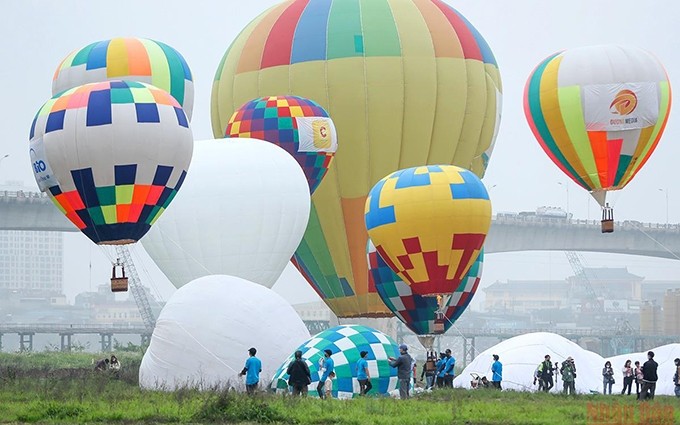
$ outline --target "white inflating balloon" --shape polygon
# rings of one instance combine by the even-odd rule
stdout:
[[[226,274],[240,277],[270,287],[275,283],[301,241],[308,221],[310,209],[310,195],[305,175],[293,157],[274,144],[254,139],[239,138],[195,142],[193,161],[181,191],[174,200],[172,206],[156,223],[152,229],[141,241],[151,258],[177,288],[196,278],[213,274]]]
[[[575,343],[557,334],[540,332],[520,335],[501,342],[478,355],[462,372],[454,381],[454,387],[470,388],[471,372],[484,376],[491,380],[491,366],[493,362],[492,354],[498,354],[503,367],[502,372],[502,388],[520,391],[536,391],[539,387],[533,384],[533,373],[546,354],[550,354],[552,362],[559,362],[560,367],[565,359],[570,356],[574,359],[576,367],[577,377],[575,381],[575,389],[577,393],[588,393],[602,390],[602,371],[605,361],[599,354],[586,350]],[[550,391],[555,393],[563,391],[563,382],[560,376],[553,376],[555,386]]]
[[[631,360],[632,367],[635,367],[634,362],[638,360],[642,366],[648,359],[647,352],[652,350],[655,354],[654,359],[659,365],[657,370],[658,378],[655,390],[655,395],[674,395],[674,384],[672,380],[676,370],[674,362],[674,358],[680,358],[680,343],[675,343],[649,349],[643,352],[626,354],[608,358],[612,365],[614,372],[615,383],[613,386],[612,393],[620,393],[623,388],[623,375],[622,370],[626,360]],[[635,395],[636,388],[633,382],[631,394]]]
[[[266,387],[277,368],[295,348],[310,337],[306,327],[293,308],[282,298],[272,290],[237,277],[218,275],[199,278],[178,289],[166,304],[158,318],[149,346],[142,360],[139,372],[140,387],[148,389],[160,389],[170,391],[187,386],[205,389],[229,386],[244,390],[244,380],[236,375],[243,369],[249,347],[255,347],[263,369],[260,378],[261,387]]]

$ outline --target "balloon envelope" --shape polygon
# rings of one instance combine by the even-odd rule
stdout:
[[[166,209],[182,185],[192,158],[193,138],[185,113],[175,99],[163,90],[143,83],[127,81],[111,81],[83,85],[57,95],[43,105],[33,121],[30,133],[30,154],[35,178],[41,190],[46,191],[59,210],[96,244],[111,244],[130,243],[139,240]]]
[[[628,184],[649,158],[661,137],[669,114],[671,97],[669,81],[663,66],[652,54],[640,48],[614,45],[605,45],[572,49],[547,57],[531,74],[525,87],[524,108],[527,121],[544,151],[561,170],[578,184],[595,195],[599,203],[604,204],[604,192],[621,189]]]
[[[373,243],[369,240],[367,252],[369,267],[369,283],[374,285],[383,302],[409,329],[418,335],[428,335],[446,332],[462,314],[468,306],[476,292],[480,281],[483,268],[483,249],[459,285],[453,292],[444,307],[444,332],[435,332],[435,325],[436,312],[439,308],[436,297],[426,297],[414,294],[410,286],[403,281],[397,274],[393,272],[377,252]]]
[[[282,148],[294,157],[306,175],[311,194],[318,186],[327,172],[337,148],[337,134],[332,121],[325,110],[314,101],[295,96],[267,96],[249,101],[236,110],[230,119],[226,129],[226,138],[245,137],[263,140],[273,143]]]
[[[149,346],[144,355],[139,371],[139,384],[141,388],[171,391],[185,387],[197,387],[208,390],[228,383],[237,386],[242,380],[236,376],[243,368],[250,346],[257,349],[257,357],[262,361],[261,388],[265,385],[286,355],[298,345],[309,338],[309,332],[295,310],[277,294],[262,286],[233,276],[213,275],[194,280],[176,291],[168,301],[159,315]],[[244,390],[242,383],[239,389]]]
[[[500,116],[501,84],[499,70],[491,50],[479,32],[458,12],[441,0],[374,0],[367,3],[341,0],[292,0],[276,5],[251,22],[236,39],[224,56],[213,83],[211,114],[214,136],[221,137],[235,108],[252,98],[281,94],[302,96],[314,100],[328,111],[337,128],[341,144],[323,184],[314,193],[310,224],[295,257],[295,263],[338,317],[392,315],[368,285],[365,251],[367,236],[363,221],[363,206],[370,188],[382,177],[399,169],[426,164],[450,163],[466,167],[482,177],[490,156]]]
[[[64,58],[55,72],[52,85],[52,94],[54,95],[83,84],[114,80],[138,81],[153,85],[170,93],[184,109],[189,121],[192,115],[194,92],[192,74],[185,60],[179,52],[164,43],[144,38],[125,38],[120,37],[93,43],[74,51]]]
[[[373,187],[366,202],[365,220],[369,235],[381,257],[410,287],[414,294],[428,296],[447,296],[455,291],[478,256],[491,223],[491,206],[486,189],[480,180],[471,172],[455,166],[434,165],[401,170],[387,176]]]
[[[369,394],[387,395],[397,387],[397,369],[389,366],[388,357],[399,357],[399,351],[394,340],[380,331],[365,326],[353,325],[342,325],[319,333],[298,347],[310,370],[312,382],[309,386],[309,395],[318,396],[315,390],[320,378],[320,361],[324,356],[324,350],[331,350],[336,376],[333,380],[333,388],[332,393],[335,398],[351,398],[359,395],[359,384],[356,378],[357,373],[356,364],[359,359],[361,350],[367,352],[366,358],[373,388]],[[286,373],[288,365],[294,360],[294,350],[276,372],[270,387],[279,391],[288,391],[287,381],[290,376]]]
[[[151,257],[174,285],[179,287],[196,278],[212,274],[227,274],[243,278],[270,287],[276,282],[300,242],[309,216],[310,202],[309,191],[304,174],[294,159],[282,149],[270,143],[254,139],[223,139],[196,142],[192,172],[188,175],[181,195],[176,198],[173,208],[141,242]]]

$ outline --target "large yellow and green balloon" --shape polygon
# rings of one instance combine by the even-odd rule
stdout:
[[[606,192],[624,188],[639,171],[653,152],[661,137],[670,112],[671,94],[669,80],[661,63],[650,53],[640,48],[614,45],[603,45],[572,49],[552,55],[539,64],[528,79],[525,90],[524,107],[526,118],[535,136],[550,159],[572,180],[591,193],[600,204],[604,207]]]
[[[219,66],[213,85],[211,111],[214,136],[222,138],[233,111],[248,100],[264,96],[295,95],[311,99],[326,109],[335,124],[341,144],[327,175],[314,194],[310,224],[293,261],[337,316],[392,316],[375,291],[369,287],[365,249],[368,238],[363,219],[365,201],[371,187],[384,176],[399,169],[426,164],[455,164],[471,170],[480,177],[484,174],[493,146],[500,116],[501,83],[498,67],[489,46],[475,28],[459,13],[441,0],[289,0],[271,8],[249,24],[231,45]]]

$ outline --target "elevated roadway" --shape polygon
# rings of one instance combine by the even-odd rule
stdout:
[[[485,253],[492,253],[541,250],[570,251],[583,251],[625,254],[664,258],[680,259],[680,226],[626,221],[616,223],[614,233],[601,234],[599,220],[562,219],[504,214],[494,218],[485,246]],[[30,192],[16,192],[0,191],[0,230],[49,231],[72,232],[78,231],[57,209],[45,194]]]

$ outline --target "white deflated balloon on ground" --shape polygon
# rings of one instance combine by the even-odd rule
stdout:
[[[274,144],[254,139],[239,139],[204,140],[195,143],[193,162],[183,186],[169,209],[142,240],[142,244],[154,261],[176,287],[180,287],[193,279],[212,274],[226,274],[240,277],[270,287],[276,282],[301,240],[307,225],[310,209],[309,189],[304,173],[292,156]]]
[[[543,361],[546,354],[550,354],[552,362],[559,362],[560,367],[567,357],[572,357],[575,362],[577,376],[575,382],[576,393],[588,393],[602,390],[601,372],[605,361],[602,357],[557,334],[540,332],[520,335],[501,342],[478,355],[462,372],[454,381],[454,387],[470,388],[471,372],[484,376],[491,380],[491,366],[493,362],[492,354],[498,354],[503,367],[502,388],[520,391],[536,391],[539,387],[533,384],[533,374],[539,363]],[[550,392],[558,392],[563,390],[563,382],[560,376],[554,376],[555,387]]]
[[[255,347],[263,369],[260,378],[261,385],[265,387],[277,369],[290,353],[310,336],[304,324],[295,311],[285,300],[268,288],[237,277],[214,275],[196,279],[176,291],[164,307],[158,319],[148,348],[140,365],[139,380],[141,388],[171,390],[187,386],[205,389],[230,385],[244,390],[244,380],[237,376],[244,366],[249,347]]]
[[[648,359],[647,351],[653,351],[655,355],[654,359],[658,364],[658,369],[657,371],[658,379],[655,390],[655,395],[674,395],[674,386],[673,379],[676,369],[674,362],[674,358],[680,358],[680,343],[675,343],[658,347],[642,352],[625,354],[613,357],[607,358],[612,364],[614,372],[615,383],[613,386],[612,393],[620,393],[623,388],[623,374],[622,370],[626,360],[631,360],[632,367],[635,367],[634,362],[638,360],[642,366]],[[631,394],[635,395],[636,389],[635,383],[633,381]]]

